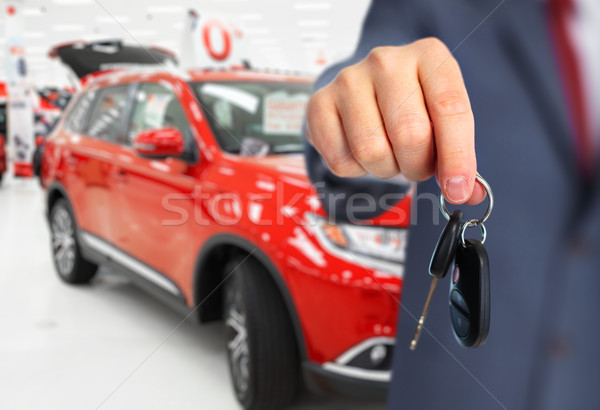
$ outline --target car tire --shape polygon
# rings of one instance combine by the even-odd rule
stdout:
[[[79,246],[77,235],[77,226],[71,208],[65,199],[61,198],[54,203],[50,212],[51,249],[54,265],[59,277],[65,282],[72,284],[82,284],[90,282],[95,275],[98,269],[98,265],[92,263],[83,258]]]
[[[225,267],[224,317],[227,330],[227,350],[231,379],[237,399],[246,410],[257,410],[284,409],[292,403],[297,395],[299,384],[299,356],[293,330],[284,301],[277,287],[262,265],[251,257],[235,256]]]

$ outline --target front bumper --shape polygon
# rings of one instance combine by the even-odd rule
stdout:
[[[315,393],[346,397],[350,398],[382,401],[386,400],[389,385],[388,381],[365,380],[333,372],[329,370],[325,367],[311,362],[304,362],[302,369],[305,382],[309,390]]]
[[[394,338],[388,337],[374,337],[364,341],[345,352],[333,361],[318,364],[311,362],[304,362],[303,367],[304,376],[309,389],[318,393],[330,394],[356,398],[385,400],[391,378],[391,369],[394,344]]]

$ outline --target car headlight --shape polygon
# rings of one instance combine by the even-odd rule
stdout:
[[[315,228],[315,233],[321,245],[331,253],[343,259],[375,269],[402,276],[402,265],[406,258],[406,248],[408,236],[408,229],[371,226],[354,225],[345,223],[333,224],[326,219],[317,215],[310,214],[309,218]]]

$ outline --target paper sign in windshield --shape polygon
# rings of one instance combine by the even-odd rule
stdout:
[[[263,123],[263,132],[266,134],[291,135],[297,135],[301,133],[306,106],[309,99],[309,94],[301,93],[290,95],[284,91],[278,91],[265,96],[264,100]]]

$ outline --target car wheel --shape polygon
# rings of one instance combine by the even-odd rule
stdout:
[[[230,276],[226,281],[224,299],[224,315],[227,331],[227,351],[231,377],[236,396],[244,409],[255,410],[283,409],[294,401],[299,386],[299,364],[298,353],[292,326],[283,300],[275,284],[264,269],[254,258],[235,257],[227,264],[225,274]]]
[[[84,259],[81,254],[77,240],[76,232],[77,228],[73,214],[66,200],[61,198],[56,201],[51,210],[50,217],[51,242],[53,259],[56,270],[60,278],[64,281],[71,284],[78,284],[87,283],[93,278],[97,271],[98,266]]]

